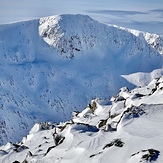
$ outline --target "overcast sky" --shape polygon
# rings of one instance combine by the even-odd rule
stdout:
[[[118,25],[121,26],[151,32],[161,34],[163,34],[163,0],[27,0],[0,0],[0,24],[17,21],[31,19],[39,18],[41,17],[65,13],[76,14],[76,13],[89,15],[98,20],[105,23]]]

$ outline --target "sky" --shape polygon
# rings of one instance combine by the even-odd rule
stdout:
[[[4,24],[17,21],[25,20],[34,19],[42,17],[55,15],[58,14],[82,14],[89,15],[94,18],[103,23],[112,24],[120,26],[144,31],[163,35],[163,0],[27,0],[0,0],[0,24]]]

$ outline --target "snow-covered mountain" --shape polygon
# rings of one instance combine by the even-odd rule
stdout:
[[[130,32],[141,39],[146,41],[151,47],[155,49],[161,54],[163,54],[163,36],[157,35],[158,34],[153,34],[146,32],[139,31],[135,30],[127,29],[123,29],[128,31]]]
[[[15,142],[20,141],[23,136],[27,134],[30,129],[36,122],[49,121],[54,121],[56,122],[68,120],[71,116],[71,112],[75,110],[81,111],[92,98],[108,99],[111,96],[117,93],[119,88],[123,86],[127,86],[132,89],[134,85],[128,82],[122,75],[128,75],[132,73],[143,72],[149,72],[162,67],[162,57],[160,48],[154,46],[152,43],[159,42],[159,47],[161,47],[162,43],[161,39],[155,39],[155,37],[148,37],[148,39],[142,39],[142,37],[137,36],[126,30],[120,28],[99,23],[88,16],[80,15],[61,15],[39,19],[41,20],[34,20],[5,25],[0,25],[0,115],[0,145],[10,141]]]
[[[115,163],[148,163],[152,162],[163,163],[163,148],[162,144],[163,140],[163,128],[162,130],[163,122],[163,77],[154,80],[145,87],[139,87],[129,91],[127,87],[121,88],[118,94],[109,100],[103,100],[95,99],[81,112],[74,112],[72,119],[66,122],[57,124],[52,122],[40,123],[35,124],[27,136],[23,138],[21,142],[16,144],[12,143],[8,143],[0,148],[0,162],[6,163],[11,162],[24,162],[22,163],[30,162],[34,163],[41,162],[51,163],[52,162],[69,163],[67,162],[76,163],[76,162],[83,163],[104,163],[108,162]]]

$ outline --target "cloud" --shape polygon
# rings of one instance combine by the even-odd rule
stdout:
[[[92,13],[103,14],[107,14],[117,16],[125,16],[132,15],[143,14],[147,14],[147,12],[133,11],[118,10],[89,10],[85,12]]]
[[[149,10],[149,12],[157,14],[160,14],[156,17],[161,18],[162,18],[162,22],[163,20],[163,9],[155,9],[153,10]]]
[[[152,9],[154,10],[149,10],[150,12],[154,12],[163,13],[163,9]]]
[[[141,11],[137,11],[119,10],[88,10],[84,12],[90,13],[92,17],[96,17],[102,20],[101,22],[103,22],[107,24],[113,24],[124,27],[135,29],[152,33],[163,34],[163,9],[156,8],[156,9]]]
[[[151,21],[145,22],[147,21],[140,21],[142,20],[138,21],[134,20],[126,21],[118,21],[120,20],[116,21],[112,20],[111,22],[105,22],[107,25],[107,23],[110,24],[110,23],[112,24],[116,24],[116,25],[132,29],[134,29],[146,32],[160,34],[158,35],[163,35],[163,22],[159,21]]]

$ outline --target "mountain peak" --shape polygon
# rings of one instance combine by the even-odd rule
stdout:
[[[98,41],[97,34],[99,29],[97,28],[100,24],[96,21],[94,20],[90,17],[86,15],[79,15],[81,14],[74,15],[64,14],[66,15],[61,15],[48,17],[42,18],[40,20],[39,33],[48,44],[56,48],[60,54],[65,55],[70,58],[74,57],[75,52],[76,53],[82,53],[85,49],[94,47]],[[84,43],[85,47],[82,47]]]
[[[131,30],[127,30],[123,28],[119,28],[115,26],[107,25],[98,22],[90,17],[86,15],[82,15],[78,14],[74,15],[66,14],[62,14],[64,15],[60,15],[54,16],[41,18],[39,22],[39,35],[43,38],[45,42],[56,49],[58,53],[67,58],[73,58],[77,54],[82,54],[87,50],[100,48],[98,47],[103,46],[107,46],[107,49],[114,52],[115,51],[117,52],[122,50],[126,44],[131,45],[127,48],[129,49],[126,53],[130,55],[134,55],[134,53],[140,52],[144,50],[144,46],[148,46],[148,43],[152,48],[147,52],[149,56],[153,53],[152,49],[155,48],[160,52],[160,48],[152,46],[155,44],[155,40],[153,40],[153,34],[147,39],[144,33],[143,34],[144,41],[141,37],[137,37]],[[135,45],[133,50],[133,44]],[[137,32],[140,33],[142,32]]]

